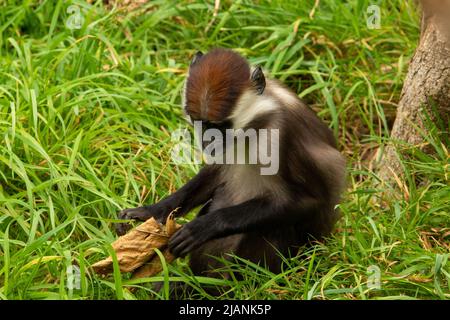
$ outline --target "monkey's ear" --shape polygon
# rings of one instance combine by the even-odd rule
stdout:
[[[261,95],[264,91],[266,84],[265,77],[263,73],[262,68],[259,66],[258,65],[252,73],[251,78],[252,85],[254,86],[254,87],[258,95]]]
[[[194,56],[192,60],[190,65],[192,66],[193,65],[198,62],[203,55],[204,54],[200,51],[197,51]]]

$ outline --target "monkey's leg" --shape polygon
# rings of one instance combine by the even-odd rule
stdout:
[[[135,208],[122,210],[118,215],[119,219],[129,220],[132,219],[144,221],[152,217],[162,223],[166,222],[167,216],[174,210],[178,208],[174,216],[182,216],[197,206],[206,202],[212,197],[214,191],[217,186],[218,176],[218,172],[217,167],[209,166],[201,169],[198,174],[180,189],[156,204]],[[127,223],[118,223],[116,226],[116,232],[120,235],[124,234],[132,227]]]
[[[256,231],[266,228],[286,226],[301,221],[303,217],[319,210],[321,203],[320,199],[309,196],[304,196],[295,202],[295,206],[275,204],[271,201],[266,199],[253,199],[234,206],[223,208],[210,212],[206,215],[198,216],[192,221],[176,232],[169,242],[169,247],[172,253],[178,256],[183,256],[190,252],[209,240],[219,238],[238,233],[244,233]]]
[[[191,270],[195,275],[239,280],[243,279],[241,272],[244,268],[248,267],[246,263],[240,259],[235,259],[234,255],[267,269],[276,274],[282,271],[283,265],[283,256],[287,258],[297,254],[299,246],[296,225],[283,228],[273,227],[276,229],[260,232],[251,232],[243,234],[237,234],[217,239],[211,240],[205,243],[197,249],[191,252],[189,262]],[[202,288],[212,295],[216,295],[228,291],[228,296],[232,291],[232,287],[221,287]],[[233,264],[224,263],[224,261],[229,261]]]

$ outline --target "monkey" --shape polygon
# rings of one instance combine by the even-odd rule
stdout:
[[[173,235],[168,244],[169,250],[176,256],[183,257],[190,254],[189,265],[195,275],[215,276],[214,270],[221,266],[215,257],[227,257],[230,253],[264,266],[276,274],[282,270],[282,256],[295,254],[300,247],[314,240],[321,240],[330,234],[339,216],[337,206],[345,186],[346,161],[337,148],[336,140],[331,130],[294,92],[277,80],[267,77],[260,66],[252,67],[243,56],[230,49],[216,48],[205,54],[196,52],[189,67],[183,95],[183,109],[190,120],[200,122],[204,128],[221,130],[278,129],[279,135],[277,146],[279,161],[278,171],[274,174],[262,175],[260,169],[262,164],[207,164],[188,182],[178,190],[157,203],[121,211],[118,218],[144,221],[152,217],[164,223],[169,213],[178,208],[174,215],[180,217],[201,205],[198,215]],[[130,227],[127,223],[116,224],[117,233],[122,234]]]

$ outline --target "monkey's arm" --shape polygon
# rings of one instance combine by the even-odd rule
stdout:
[[[169,243],[169,248],[174,255],[183,256],[195,249],[208,240],[242,232],[255,231],[262,228],[266,228],[279,225],[280,223],[291,224],[299,221],[306,215],[314,212],[318,210],[322,202],[319,197],[308,196],[304,196],[295,202],[295,206],[281,205],[274,205],[270,201],[262,199],[253,199],[237,205],[224,208],[197,217],[178,231],[171,239]]]
[[[218,169],[214,166],[208,166],[201,169],[198,174],[181,188],[167,197],[157,203],[141,207],[122,210],[119,214],[119,219],[134,219],[144,221],[152,217],[163,223],[166,221],[168,215],[174,210],[179,208],[175,213],[176,216],[182,216],[197,206],[207,202],[212,196],[217,186],[218,176]],[[125,234],[131,225],[125,223],[116,224],[116,230],[119,235]]]

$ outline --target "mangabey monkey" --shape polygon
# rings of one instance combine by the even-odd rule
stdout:
[[[171,238],[168,249],[177,256],[190,255],[190,267],[196,275],[214,274],[209,271],[220,266],[217,260],[209,256],[225,256],[228,252],[264,265],[274,272],[279,272],[282,263],[279,253],[286,255],[311,239],[319,239],[329,234],[337,218],[335,207],[343,189],[345,177],[345,160],[337,150],[335,140],[331,131],[295,94],[275,80],[266,79],[260,67],[251,68],[245,59],[235,52],[225,49],[215,49],[204,55],[198,52],[191,63],[185,88],[184,107],[187,114],[192,120],[202,121],[205,128],[279,129],[279,171],[273,175],[261,175],[258,164],[214,164],[203,167],[196,176],[180,189],[156,204],[122,211],[118,216],[122,219],[146,220],[152,216],[163,223],[169,213],[178,208],[176,215],[183,215],[199,205],[204,205],[195,219],[188,223]],[[118,224],[117,229],[120,235],[128,229],[127,224]]]

